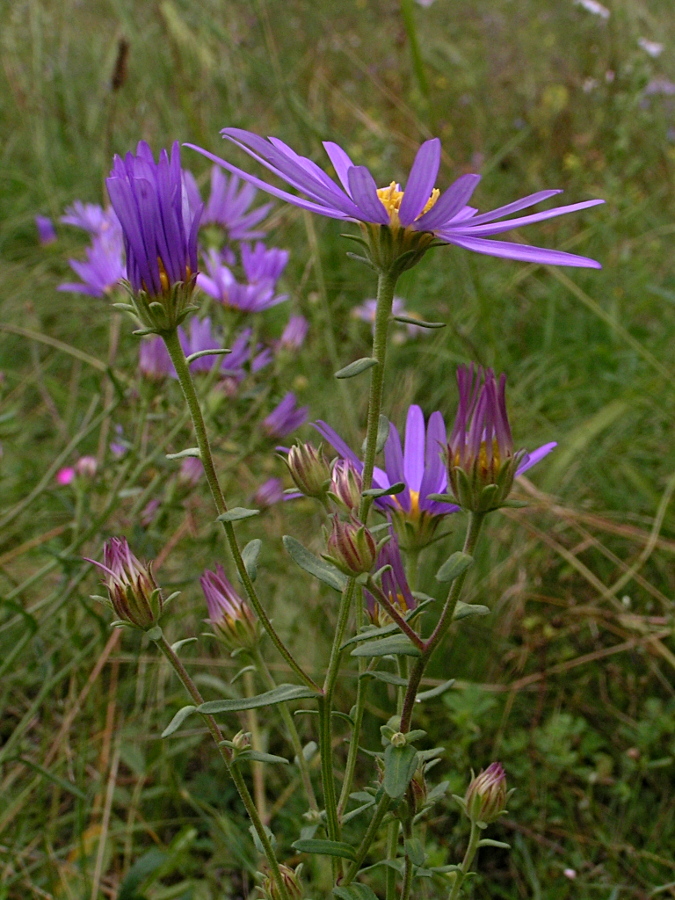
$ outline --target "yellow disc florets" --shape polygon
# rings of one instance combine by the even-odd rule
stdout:
[[[399,213],[400,208],[404,195],[404,191],[400,190],[400,185],[393,181],[388,187],[378,189],[377,194],[390,218],[390,226],[395,227],[400,226]],[[440,194],[439,189],[434,188],[427,202],[417,218],[419,218],[431,209],[436,202]]]

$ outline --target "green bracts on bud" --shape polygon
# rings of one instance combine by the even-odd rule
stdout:
[[[104,581],[110,602],[119,622],[145,631],[157,625],[162,614],[164,602],[161,591],[153,576],[151,564],[143,564],[131,552],[125,538],[112,537],[104,544],[104,562],[100,563],[94,560],[89,560],[103,570],[106,576]]]
[[[293,445],[284,459],[294,482],[299,491],[305,496],[320,499],[324,499],[331,476],[330,468],[323,454],[321,444],[317,450],[311,443]]]
[[[303,900],[303,892],[300,880],[301,864],[294,870],[284,864],[280,864],[279,868],[282,880],[288,896],[289,900]],[[261,887],[266,900],[284,900],[280,893],[278,886],[270,876],[266,875],[263,879]]]
[[[335,514],[333,520],[332,530],[327,542],[327,553],[323,556],[331,562],[342,572],[351,577],[356,577],[370,572],[376,560],[378,548],[377,543],[369,530],[352,516],[348,521],[344,522]]]
[[[506,810],[506,805],[511,792],[507,792],[505,771],[499,762],[493,762],[489,767],[478,775],[473,777],[467,789],[464,800],[466,814],[472,822],[487,825],[497,820]]]

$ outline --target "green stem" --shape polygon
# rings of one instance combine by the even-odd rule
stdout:
[[[400,822],[395,818],[389,825],[387,831],[387,844],[386,859],[394,861],[396,858],[398,845]],[[396,892],[396,877],[397,873],[394,868],[387,865],[385,879],[385,894],[386,900],[394,900]]]
[[[387,343],[387,333],[392,307],[397,276],[389,272],[381,272],[378,276],[377,303],[373,343],[373,358],[377,360],[377,365],[373,366],[371,378],[364,463],[362,482],[364,491],[371,488],[376,451],[377,436],[382,405]],[[372,500],[370,497],[363,497],[359,508],[359,519],[365,524]]]
[[[403,706],[401,722],[401,731],[405,733],[410,730],[416,695],[427,664],[431,656],[451,625],[458,600],[468,572],[466,569],[460,576],[453,581],[441,615],[435,629],[425,644],[425,648],[421,656],[415,662],[410,677]],[[473,513],[469,513],[469,522],[464,544],[463,552],[469,555],[473,555],[486,513]]]
[[[179,341],[177,330],[161,334],[175,369],[192,419],[201,459],[218,515],[227,512],[227,506],[216,473],[209,441],[199,402],[186,358]],[[275,646],[284,659],[305,685],[319,692],[318,686],[296,661],[275,630],[260,601],[244,564],[233,527],[232,522],[222,522],[226,538],[240,578],[244,586],[247,596]]]
[[[252,761],[251,768],[253,783],[255,804],[262,822],[266,825],[269,821],[267,809],[264,764],[258,761]],[[260,731],[257,710],[253,708],[246,711],[247,727],[251,734],[251,746],[254,751],[264,751],[264,748]],[[247,671],[244,675],[246,697],[255,697],[256,691],[253,672]]]
[[[312,783],[308,764],[305,758],[301,741],[292,715],[286,703],[280,703],[277,707],[288,733],[289,739],[297,759],[302,782],[310,809],[318,812],[318,805]],[[270,688],[274,689],[277,685],[262,656],[260,650],[256,649],[253,654],[255,663],[257,668]]]
[[[412,861],[408,852],[405,853],[404,871],[403,884],[400,897],[400,900],[408,900],[411,889],[413,873],[413,866]],[[404,836],[406,841],[412,838],[413,833],[412,826],[412,821],[409,820],[404,829]]]
[[[456,900],[460,895],[461,886],[470,870],[472,863],[478,849],[481,836],[481,831],[477,825],[472,822],[469,843],[462,862],[459,871],[455,872],[455,878],[449,895],[447,900]]]
[[[357,761],[362,723],[364,713],[367,684],[366,679],[362,676],[366,669],[367,663],[366,658],[358,657],[358,669],[359,677],[357,683],[357,692],[354,705],[352,739],[349,743],[348,754],[337,810],[338,820],[341,822],[349,799]],[[356,599],[356,634],[360,633],[364,619],[363,598],[359,595]]]
[[[285,900],[290,900],[275,854],[264,826],[238,766],[232,763],[231,754],[222,743],[223,737],[215,718],[210,715],[202,715],[205,721],[229,774],[233,780],[262,846],[274,881],[281,897]],[[192,700],[198,706],[204,702],[198,689],[178,656],[162,634],[155,642],[170,664]]]
[[[341,884],[345,886],[349,885],[357,875],[362,864],[365,859],[369,849],[378,832],[383,819],[390,805],[391,799],[384,791],[373,817],[358,849],[357,848],[355,859],[348,870],[344,879]]]

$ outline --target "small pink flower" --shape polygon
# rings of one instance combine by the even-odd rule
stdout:
[[[76,476],[76,471],[74,467],[66,467],[59,470],[56,475],[56,482],[61,486],[66,486],[72,483]]]

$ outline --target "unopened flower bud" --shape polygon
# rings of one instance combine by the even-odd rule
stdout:
[[[505,772],[501,764],[494,761],[489,767],[473,778],[468,787],[465,795],[466,813],[472,822],[478,822],[489,824],[499,818],[505,810],[509,794],[507,793]]]
[[[91,479],[95,476],[97,469],[97,461],[95,457],[91,456],[82,456],[77,462],[75,466],[75,473],[82,478]]]
[[[302,443],[291,447],[285,461],[289,469],[292,479],[300,491],[306,496],[321,499],[324,495],[331,476],[330,469],[320,446],[317,450],[311,443]]]
[[[239,731],[232,739],[232,743],[236,751],[242,751],[248,749],[251,745],[251,733],[242,731]]]
[[[377,557],[377,545],[375,539],[369,530],[352,516],[347,522],[341,521],[338,516],[334,514],[332,530],[327,542],[327,551],[326,558],[345,574],[352,577],[370,572]]]
[[[217,635],[229,650],[242,649],[251,650],[258,644],[260,637],[259,623],[246,601],[239,596],[226,576],[222,566],[217,565],[215,572],[207,570],[199,580],[207,602],[210,623],[214,626]]]
[[[427,788],[423,766],[418,766],[408,788],[408,799],[414,815],[422,810],[426,804],[427,800]]]
[[[303,891],[300,882],[299,873],[301,868],[299,865],[296,871],[280,863],[279,868],[281,875],[289,900],[302,900],[303,896]],[[266,900],[282,900],[282,896],[277,885],[272,877],[267,874],[262,881],[262,889]]]
[[[405,746],[407,742],[406,735],[401,732],[395,732],[390,739],[390,743],[395,747],[399,748]]]
[[[350,460],[337,459],[333,466],[331,480],[329,488],[329,496],[344,510],[348,513],[357,512],[361,501],[362,477]]]
[[[151,564],[142,564],[131,552],[125,538],[112,537],[104,544],[104,562],[100,563],[94,560],[89,560],[102,569],[106,576],[104,581],[111,604],[119,620],[145,630],[157,624],[163,610],[163,600],[161,592],[152,573]]]

